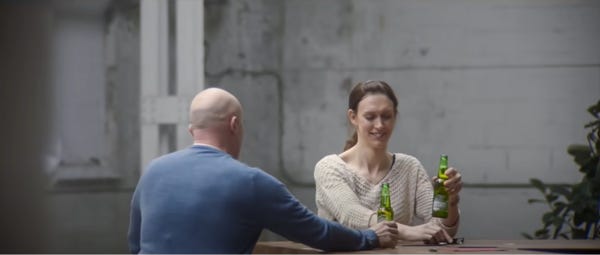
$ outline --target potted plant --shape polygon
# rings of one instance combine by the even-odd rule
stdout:
[[[543,227],[535,231],[533,236],[526,233],[521,234],[527,239],[555,239],[561,237],[567,239],[596,239],[600,238],[600,165],[599,157],[600,145],[600,99],[596,104],[589,107],[588,112],[596,119],[585,125],[585,129],[591,129],[587,136],[588,145],[573,144],[568,147],[567,152],[574,157],[574,160],[583,176],[580,182],[572,185],[548,185],[537,179],[530,179],[530,183],[543,194],[544,199],[529,199],[528,203],[546,203],[550,208],[542,217]]]

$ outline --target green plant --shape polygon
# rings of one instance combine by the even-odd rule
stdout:
[[[528,203],[546,203],[551,210],[544,213],[542,219],[543,227],[535,231],[534,236],[525,233],[521,234],[528,239],[555,239],[559,237],[567,239],[600,239],[600,215],[599,211],[600,201],[600,164],[599,160],[600,142],[600,99],[596,104],[589,107],[588,111],[596,119],[585,125],[585,129],[590,129],[587,138],[589,145],[573,144],[568,147],[567,152],[574,157],[575,163],[580,167],[579,171],[584,174],[581,182],[571,185],[548,185],[537,179],[530,179],[530,183],[544,195],[544,199],[529,199]]]

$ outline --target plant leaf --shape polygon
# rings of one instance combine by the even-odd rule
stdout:
[[[583,127],[588,128],[589,128],[593,126],[600,125],[600,120],[597,120],[593,121],[589,123],[588,123]]]
[[[545,194],[546,192],[546,188],[542,181],[538,180],[540,179],[533,178],[531,180],[530,178],[530,183],[536,188],[541,191],[541,192]]]
[[[568,198],[569,197],[571,193],[569,189],[563,186],[551,186],[550,189],[553,193],[557,193],[563,196]]]
[[[591,179],[595,176],[596,168],[597,167],[599,158],[597,157],[591,157],[581,164],[581,167],[580,172],[584,173],[586,174],[586,178]]]
[[[579,226],[584,222],[584,219],[585,215],[581,212],[575,212],[573,219],[573,221],[574,225],[578,227]]]
[[[545,200],[537,199],[528,199],[528,203],[530,204],[535,203],[543,203],[547,202]]]
[[[594,208],[591,207],[591,206],[587,206],[582,212],[582,218],[584,222],[588,224],[592,224],[596,222],[597,218]]]
[[[596,187],[600,187],[600,163],[598,163],[597,165],[596,163],[596,168],[594,177],[592,181],[594,182]]]
[[[572,144],[568,146],[567,150],[568,154],[572,155],[574,157],[574,161],[578,164],[577,165],[581,166],[585,165],[591,157],[591,150],[588,145],[576,144]]]
[[[552,220],[552,225],[554,225],[558,230],[559,231],[560,231],[560,227],[563,225],[564,221],[564,219],[560,217],[554,217],[553,222]]]
[[[595,117],[600,119],[600,100],[594,105],[591,106],[586,110]]]
[[[550,203],[554,202],[555,201],[558,199],[558,196],[554,194],[550,193],[552,194],[548,194],[546,197],[547,201]]]
[[[567,204],[561,201],[559,201],[554,203],[555,210],[558,210],[559,212],[563,210],[567,205]]]
[[[555,216],[552,212],[548,212],[543,215],[542,220],[545,224],[551,224],[554,219]]]
[[[534,238],[530,235],[526,233],[522,232],[521,235],[525,238],[531,240]]]
[[[547,229],[540,229],[535,232],[535,236],[538,238],[543,239],[548,239],[549,235],[548,234],[549,230]]]
[[[572,230],[572,238],[575,239],[586,239],[585,229],[574,228]]]

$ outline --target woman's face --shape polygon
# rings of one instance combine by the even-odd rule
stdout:
[[[357,107],[357,113],[349,109],[349,117],[352,123],[356,127],[358,138],[358,144],[374,148],[387,149],[387,144],[394,128],[396,119],[393,102],[384,94],[368,94],[360,101]]]

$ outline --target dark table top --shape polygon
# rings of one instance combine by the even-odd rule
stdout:
[[[406,242],[400,243],[394,248],[369,250],[367,251],[343,252],[344,253],[362,253],[385,254],[412,254],[435,253],[447,254],[449,253],[472,254],[505,254],[550,253],[591,253],[600,254],[600,240],[465,240],[463,244],[457,245],[426,245],[421,242]],[[286,254],[301,253],[305,254],[312,253],[322,253],[322,250],[314,249],[302,244],[289,241],[276,241],[272,242],[258,242],[253,253],[263,254],[276,253],[288,253]]]

